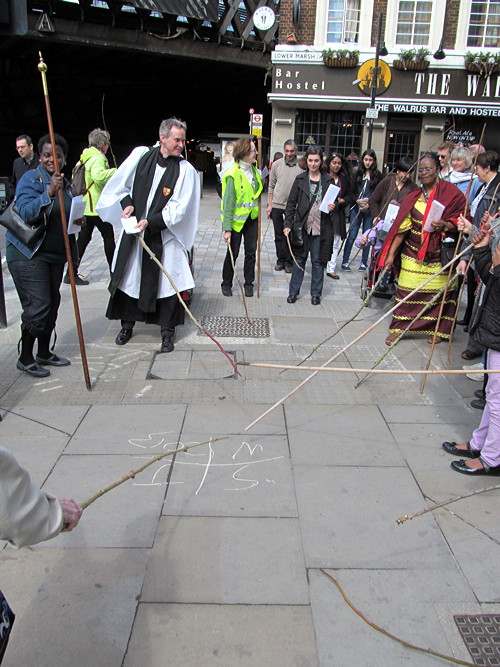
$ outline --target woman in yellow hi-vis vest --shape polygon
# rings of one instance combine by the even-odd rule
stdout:
[[[224,172],[222,183],[221,219],[225,243],[229,243],[235,262],[238,256],[242,239],[244,239],[245,256],[244,261],[244,286],[245,296],[253,297],[253,285],[255,277],[255,268],[258,233],[258,201],[263,189],[261,177],[255,165],[257,153],[254,141],[248,138],[237,140],[233,152],[235,164]],[[232,296],[232,285],[234,274],[230,254],[228,249],[223,266],[221,288],[224,296]]]

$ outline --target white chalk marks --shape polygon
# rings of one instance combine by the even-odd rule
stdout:
[[[227,441],[219,443],[210,443],[194,450],[177,454],[174,464],[174,470],[170,474],[171,460],[159,462],[149,481],[135,481],[134,486],[156,486],[169,484],[174,485],[189,485],[196,497],[208,486],[228,492],[245,491],[256,487],[260,484],[275,485],[275,480],[269,478],[272,464],[286,457],[282,455],[266,455],[264,444],[239,441],[235,444]],[[146,451],[152,449],[155,456],[161,448],[165,450],[194,444],[198,441],[180,442],[171,439],[172,432],[150,433],[144,438],[129,439],[130,444],[145,451],[143,456],[147,458]],[[271,449],[270,444],[266,449]]]

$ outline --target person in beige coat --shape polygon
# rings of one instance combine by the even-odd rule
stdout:
[[[31,480],[28,472],[17,461],[11,452],[5,448],[0,446],[0,540],[8,541],[12,546],[18,548],[47,540],[57,536],[62,531],[71,531],[78,523],[83,511],[74,500],[65,498],[58,499],[51,494],[38,488]]]

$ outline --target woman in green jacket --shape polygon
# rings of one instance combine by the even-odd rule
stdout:
[[[254,141],[248,138],[236,142],[233,152],[235,164],[224,172],[222,179],[222,190],[221,219],[225,243],[229,243],[235,262],[239,254],[242,238],[245,243],[244,276],[244,290],[247,297],[253,297],[253,285],[255,277],[255,268],[258,233],[258,201],[263,189],[261,177],[255,165],[257,153]],[[232,285],[234,274],[229,248],[223,266],[221,288],[224,296],[232,296]]]
[[[74,266],[75,280],[76,285],[87,285],[88,281],[78,276],[78,268],[87,247],[91,240],[94,228],[97,227],[103,239],[106,258],[111,272],[111,267],[115,249],[114,229],[111,223],[101,220],[96,211],[96,206],[104,186],[115,172],[117,168],[110,168],[106,156],[110,143],[110,136],[107,131],[96,128],[90,132],[88,137],[89,147],[84,149],[79,160],[85,165],[85,177],[87,192],[84,196],[86,204],[85,213],[85,223],[78,235],[77,246],[79,259],[78,265]],[[69,276],[67,272],[63,282],[69,284]]]

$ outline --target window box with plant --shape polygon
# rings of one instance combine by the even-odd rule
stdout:
[[[430,64],[426,57],[430,55],[430,51],[425,46],[418,49],[414,48],[406,49],[402,49],[398,55],[398,58],[393,61],[393,67],[401,70],[422,71],[427,69]]]
[[[351,67],[355,67],[359,62],[359,50],[339,49],[325,49],[322,53],[323,61],[325,66],[333,68],[338,67],[342,67],[346,68]]]
[[[500,72],[500,52],[473,52],[467,51],[464,57],[465,68],[468,72],[479,73],[486,78],[493,74]]]

